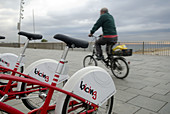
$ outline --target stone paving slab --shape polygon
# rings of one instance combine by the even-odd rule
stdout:
[[[154,92],[150,92],[142,90],[131,88],[127,88],[129,89],[124,90],[130,93],[132,93],[145,96],[148,97],[150,97],[154,95],[155,93]]]
[[[161,114],[170,114],[170,103],[168,103],[158,112]]]
[[[160,80],[161,77],[157,79],[153,76],[153,77],[146,78],[145,77],[144,82],[145,80],[158,83],[165,84],[169,83],[169,80],[161,79]]]
[[[170,57],[168,56],[160,56],[138,55],[134,55],[130,57],[126,57],[127,61],[131,61],[130,68],[130,72],[127,78],[122,80],[118,79],[114,77],[109,69],[106,69],[104,65],[99,62],[99,66],[107,70],[112,77],[114,81],[116,86],[117,92],[115,95],[113,112],[115,113],[113,114],[170,114],[170,100],[169,102],[170,96],[170,65],[169,60],[170,62]],[[62,54],[62,50],[53,50],[31,49],[27,49],[26,52],[25,63],[26,67],[36,60],[47,58],[50,59],[59,60]],[[83,59],[86,55],[91,53],[92,52],[82,51],[69,51],[67,58],[68,62],[69,70],[69,74],[70,76],[83,67],[82,63]],[[18,109],[24,111],[22,112],[26,113],[30,111],[22,104],[21,100],[15,100],[6,102],[8,104]],[[6,53],[4,52],[13,53],[19,55],[20,51],[21,53],[21,48],[14,48],[0,47],[0,53]]]
[[[117,90],[117,92],[115,96],[115,98],[121,101],[126,102],[132,99],[137,96],[137,94],[131,93],[125,91],[119,90]]]
[[[151,98],[155,99],[166,102],[170,102],[170,95],[169,94],[165,95],[158,94],[154,94]]]
[[[168,84],[160,84],[154,87],[165,90],[169,90],[170,88],[170,83],[166,83]]]
[[[145,87],[147,88],[143,88],[142,90],[156,93],[164,95],[170,92],[169,91],[169,90],[160,89],[155,87]]]
[[[134,114],[158,114],[156,113],[148,110],[141,108],[143,109],[141,109]]]
[[[138,82],[130,82],[125,79],[124,80],[116,79],[114,76],[113,78],[116,85],[121,85],[127,87],[129,87],[137,89],[141,89],[145,87],[147,86],[143,84]]]
[[[167,102],[160,101],[146,97],[142,96],[137,96],[137,97],[127,102],[129,103],[143,108],[153,111],[158,112],[166,103]]]
[[[133,114],[139,110],[140,108],[140,107],[126,103],[118,101],[120,100],[115,100],[114,108],[113,111],[114,109],[114,114]]]

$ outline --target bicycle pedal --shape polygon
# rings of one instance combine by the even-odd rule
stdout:
[[[16,95],[16,99],[20,99],[20,96],[18,95]]]
[[[40,93],[39,96],[41,99],[46,99],[47,95],[44,93]]]

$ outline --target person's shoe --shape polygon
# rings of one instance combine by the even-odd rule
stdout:
[[[104,58],[104,56],[102,54],[101,56],[97,56],[97,58],[95,59],[99,60],[103,60]]]

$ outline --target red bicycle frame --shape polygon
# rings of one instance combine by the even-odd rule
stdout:
[[[45,102],[41,108],[33,110],[34,111],[29,112],[29,114],[37,112],[37,111],[41,113],[42,114],[46,114],[48,109],[54,108],[54,106],[50,106],[49,108],[49,104],[54,91],[55,90],[61,92],[70,96],[77,99],[78,100],[82,101],[83,103],[87,103],[93,107],[93,109],[91,109],[85,112],[80,113],[83,114],[84,114],[88,112],[89,113],[94,111],[98,109],[98,105],[92,103],[72,93],[64,90],[57,87],[56,87],[58,79],[60,76],[62,70],[64,66],[65,61],[69,48],[70,47],[66,47],[64,51],[60,61],[57,67],[56,73],[55,74],[51,85],[40,81],[36,80],[33,78],[30,79],[21,77],[14,76],[2,74],[0,74],[0,79],[5,79],[11,81],[9,82],[16,81],[27,83],[32,83],[30,84],[42,86],[50,89],[49,90],[49,91],[47,96]],[[30,76],[20,73],[16,71],[12,72],[15,73],[17,73],[26,77],[29,77],[30,78]],[[20,94],[26,93],[24,92],[16,92],[15,94],[21,93]],[[8,69],[8,70],[13,71],[13,70]],[[7,107],[5,110],[6,111]],[[5,67],[4,69],[6,69]]]
[[[27,75],[23,74],[19,72],[17,72],[18,68],[20,65],[24,56],[25,56],[24,54],[29,42],[29,40],[30,40],[34,39],[32,40],[41,39],[42,37],[42,35],[34,34],[32,34],[24,32],[20,32],[17,34],[22,35],[23,35],[27,37],[27,41],[26,41],[24,46],[21,52],[21,53],[18,58],[14,68],[13,70],[8,68],[6,68],[2,66],[0,66],[1,71],[0,69],[0,71],[4,72],[6,71],[10,71],[12,72],[11,76],[15,76],[16,73],[24,76],[28,78],[34,79],[33,78]],[[0,89],[5,88],[3,93],[3,91],[0,91],[0,94],[4,96],[0,99],[1,102],[5,101],[12,99],[13,99],[16,97],[12,95],[19,95],[24,93],[20,92],[13,92],[12,90],[13,87],[17,87],[18,85],[17,83],[13,84],[12,85],[12,80],[9,80],[7,84],[8,85],[2,86],[0,86]],[[11,90],[12,91],[10,94],[9,90]],[[5,70],[2,70],[3,69]]]
[[[6,100],[8,97],[8,95],[15,95],[17,94],[30,93],[25,91],[21,92],[11,93],[9,92],[8,94],[8,91],[11,87],[12,80],[13,81],[16,81],[25,83],[42,86],[50,89],[47,96],[45,102],[41,108],[37,109],[35,109],[29,112],[29,114],[36,113],[46,114],[47,112],[47,110],[54,110],[55,106],[56,105],[49,106],[50,101],[52,97],[54,90],[61,92],[74,98],[86,104],[88,104],[93,107],[93,108],[87,111],[79,113],[82,114],[84,114],[93,112],[97,110],[99,106],[85,99],[65,90],[61,89],[57,87],[56,86],[61,73],[64,66],[64,62],[65,63],[67,62],[65,60],[69,49],[69,45],[68,47],[67,45],[64,51],[60,61],[57,67],[53,80],[51,85],[46,83],[42,82],[30,77],[30,76],[17,72],[17,68],[19,67],[19,63],[21,62],[22,55],[18,60],[14,69],[14,70],[9,69],[5,68],[3,69],[7,70],[12,71],[12,75],[10,75],[0,74],[0,79],[10,80],[9,81],[9,83],[5,86],[5,90],[3,98],[1,98],[1,101]],[[5,104],[1,102],[0,104],[3,105],[0,109],[7,112],[15,112],[19,114],[23,114],[22,112]],[[26,77],[29,77],[27,78],[14,76],[16,73]],[[83,105],[80,105],[68,111],[71,111],[78,108],[82,106]],[[23,50],[23,54],[25,51],[26,50]],[[73,101],[75,104],[76,102],[75,100],[75,102]],[[12,86],[16,86],[14,85],[12,85]],[[1,93],[3,93],[2,90]],[[1,68],[3,68],[2,66]]]
[[[13,81],[17,81],[27,83],[31,83],[35,85],[39,85],[50,89],[52,91],[56,90],[57,91],[61,92],[79,100],[85,103],[89,102],[93,108],[94,109],[92,109],[87,112],[92,112],[96,110],[98,107],[98,105],[92,103],[72,93],[59,88],[52,85],[50,85],[46,83],[38,81],[39,80],[25,78],[21,77],[15,77],[10,75],[0,74],[0,79],[4,79]],[[49,95],[53,93],[51,92],[49,92],[44,104],[40,109],[36,109],[28,113],[30,114],[34,113],[38,111],[41,111],[41,114],[46,114],[47,110],[48,110],[54,109],[54,106],[48,106],[51,98],[49,98],[53,95]],[[6,104],[5,107],[3,104],[5,103],[0,102],[0,104],[2,104],[3,106],[1,107],[0,108],[1,109],[5,111],[9,111],[9,109],[15,111],[18,109],[15,109],[7,105]],[[23,113],[19,111],[18,114],[22,114]],[[80,114],[84,114],[83,112]],[[47,108],[44,108],[45,107]]]
[[[2,102],[0,102],[0,107],[1,105],[0,109],[5,111],[6,112],[10,113],[13,114],[11,113],[20,114],[24,114],[24,113],[6,104]]]
[[[12,83],[12,80],[9,80],[9,82],[11,82],[11,83],[6,84],[8,85],[1,85],[0,88],[0,95],[4,96],[1,98],[1,103],[3,100],[3,102],[17,98],[16,97],[16,95],[20,95],[24,93],[29,93],[37,91],[38,90],[30,90],[25,92],[13,91],[12,92],[12,88],[16,88],[17,87],[17,83],[12,84]],[[23,76],[27,78],[33,79],[35,79],[29,76],[19,72],[15,70],[10,69],[2,66],[0,66],[0,68],[5,70],[6,71],[10,71],[14,73],[12,74],[18,74]],[[18,76],[11,75],[9,76],[16,77]],[[37,89],[39,90],[43,90],[46,88],[41,88],[43,89]]]

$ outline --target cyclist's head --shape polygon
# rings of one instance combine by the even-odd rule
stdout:
[[[108,13],[108,9],[106,8],[102,8],[100,11],[100,13],[101,15],[105,13]]]

